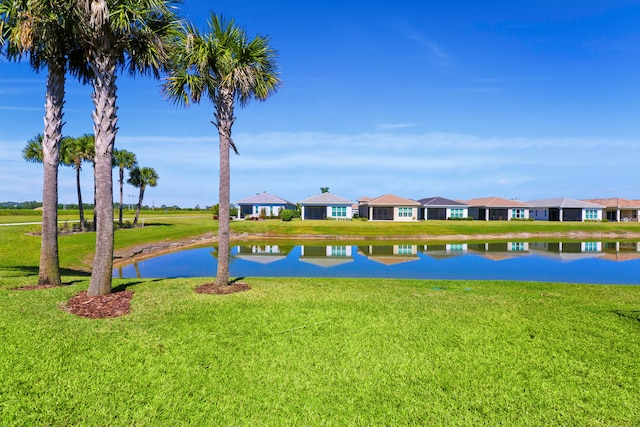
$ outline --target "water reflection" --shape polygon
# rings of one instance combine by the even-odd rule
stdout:
[[[232,248],[230,271],[231,276],[276,277],[370,277],[471,280],[475,279],[551,281],[585,283],[639,284],[640,242],[600,242],[596,241],[536,242],[513,242],[424,244],[402,243],[390,245],[380,245],[365,241],[355,245],[332,245],[307,243],[303,245],[260,244],[240,245]],[[185,250],[134,263],[114,270],[114,276],[124,278],[139,277],[214,277],[217,265],[215,248],[208,247]]]

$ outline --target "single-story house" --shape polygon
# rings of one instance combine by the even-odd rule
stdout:
[[[469,205],[458,201],[456,201],[441,197],[431,197],[418,200],[419,203],[423,206],[420,210],[419,219],[424,220],[443,220],[455,218],[468,218],[468,213]]]
[[[353,215],[352,205],[351,201],[327,192],[314,196],[310,197],[300,202],[301,210],[301,219],[317,220],[332,219],[351,219]]]
[[[486,197],[484,198],[478,198],[469,200],[466,202],[469,207],[469,216],[477,220],[500,220],[529,219],[529,213],[530,205],[516,200],[509,200],[497,197]]]
[[[286,209],[295,210],[297,206],[293,203],[281,198],[265,192],[235,202],[238,207],[238,217],[240,218],[265,216],[266,217],[272,217],[279,216],[280,212]]]
[[[602,219],[606,219],[610,221],[638,222],[640,215],[640,201],[629,200],[622,198],[600,198],[598,199],[586,199],[586,201],[604,206],[604,211]]]
[[[359,199],[359,216],[375,221],[416,221],[419,215],[419,211],[422,206],[419,202],[412,200],[389,194],[385,194],[376,198],[363,198]]]
[[[530,217],[536,220],[551,221],[579,221],[602,220],[603,216],[603,205],[564,197],[562,198],[556,198],[532,200],[527,202],[531,206],[530,211]]]

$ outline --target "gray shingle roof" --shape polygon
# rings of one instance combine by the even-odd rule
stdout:
[[[599,204],[589,202],[581,200],[571,199],[572,198],[562,197],[564,198],[559,198],[541,199],[533,200],[526,202],[533,207],[544,208],[542,207],[553,208],[576,208],[597,209],[601,209],[605,207]]]
[[[321,194],[310,197],[300,202],[300,204],[305,205],[352,205],[352,201],[335,195],[331,193],[326,192]]]
[[[427,207],[468,207],[468,205],[464,203],[442,197],[431,197],[429,198],[419,199],[418,202]]]
[[[286,200],[268,193],[264,192],[264,193],[259,194],[237,201],[236,204],[252,204],[250,205],[259,204],[265,204],[284,205],[286,204],[291,205],[295,205],[295,204]]]

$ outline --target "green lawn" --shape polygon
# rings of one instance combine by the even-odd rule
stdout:
[[[69,298],[88,287],[88,277],[81,270],[96,238],[90,233],[59,237],[64,280],[71,286],[22,292],[13,288],[36,282],[40,238],[25,234],[32,226],[0,227],[0,425],[109,426],[154,425],[426,425],[460,426],[497,425],[640,426],[640,287],[554,284],[525,282],[352,279],[297,279],[247,278],[251,291],[224,296],[196,294],[194,288],[208,279],[115,279],[114,286],[134,291],[131,315],[115,319],[90,320],[74,316],[60,309]],[[470,225],[477,234],[538,226],[533,223],[439,223],[394,224],[266,221],[233,223],[234,231],[283,235],[339,233],[379,238],[418,230],[414,235],[435,234],[441,226],[451,235]],[[215,230],[215,223],[208,217],[163,217],[145,222],[145,228],[117,230],[116,247],[163,240],[178,240]],[[555,224],[540,227],[589,227],[610,232],[638,228],[637,224]]]

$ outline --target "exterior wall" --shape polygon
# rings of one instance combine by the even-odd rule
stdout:
[[[582,221],[601,221],[603,218],[603,210],[601,209],[582,209]],[[594,218],[589,216],[589,211],[596,211],[595,215],[596,217]]]
[[[548,221],[549,219],[549,210],[545,208],[533,208],[529,210],[530,218],[532,218],[535,220],[544,221]]]
[[[418,217],[418,207],[399,207],[393,207],[393,221],[403,222],[407,222],[416,221]],[[410,210],[410,214],[406,213]]]

